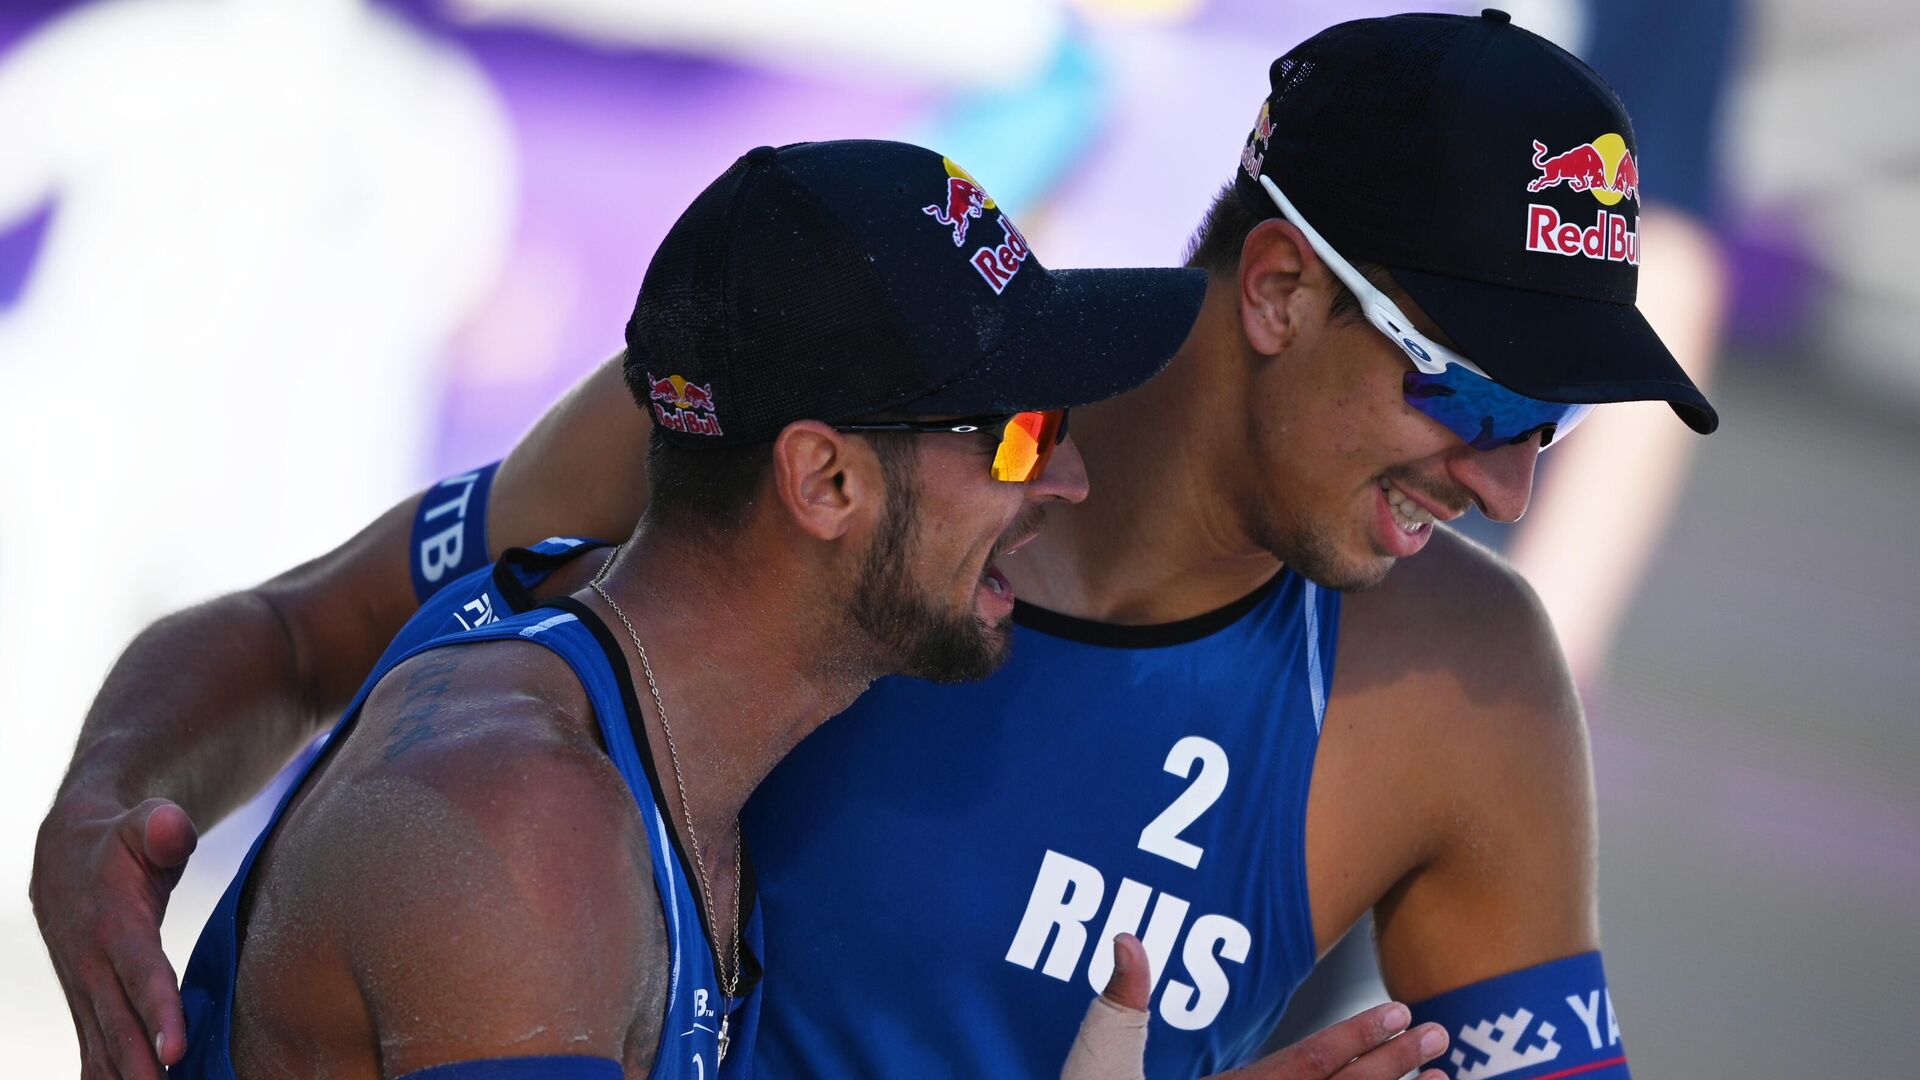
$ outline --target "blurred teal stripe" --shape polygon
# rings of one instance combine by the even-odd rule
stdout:
[[[937,107],[927,119],[910,127],[901,138],[937,150],[970,171],[1007,213],[1016,215],[1040,202],[1091,145],[1109,109],[1109,82],[1100,58],[1085,40],[1070,31],[1039,76],[1028,82],[990,91],[961,94]]]

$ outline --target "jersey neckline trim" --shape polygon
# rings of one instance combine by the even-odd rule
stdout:
[[[643,716],[624,650],[608,626],[591,608],[572,596],[554,598],[543,606],[572,613],[592,634],[605,653],[615,675],[627,713],[629,730],[657,806],[671,818],[671,804],[666,796],[645,735]],[[742,933],[740,941],[741,971],[732,1001],[744,1001],[758,986],[763,974],[762,963],[748,943],[745,928],[758,910],[758,887],[751,854],[742,835],[741,880],[738,884]],[[677,829],[669,827],[666,832],[687,882],[697,889],[699,879]],[[694,904],[717,973],[723,969],[718,952],[717,933],[708,923],[704,905]]]
[[[528,547],[515,547],[507,549],[494,564],[491,575],[493,583],[507,601],[511,612],[522,613],[544,605],[532,592],[560,567],[585,553],[609,547],[605,541],[583,539],[580,544],[561,552],[540,552]],[[531,575],[537,575],[531,583],[522,580],[519,571],[524,570]]]
[[[1269,579],[1241,598],[1214,610],[1174,622],[1138,625],[1101,622],[1064,614],[1016,599],[1013,615],[1016,624],[1051,636],[1081,643],[1114,648],[1160,648],[1198,641],[1226,629],[1244,617],[1271,595],[1290,574],[1284,566]]]

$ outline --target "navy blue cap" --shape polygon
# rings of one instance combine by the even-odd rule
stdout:
[[[707,188],[672,227],[649,267],[626,333],[628,383],[668,440],[683,446],[735,445],[769,440],[794,420],[846,421],[884,414],[958,416],[1077,406],[1108,398],[1143,382],[1167,364],[1196,319],[1205,289],[1204,271],[1183,269],[1050,271],[981,185],[953,162],[926,148],[883,141],[837,141],[754,148]]]
[[[1503,385],[1537,399],[1565,402],[1666,400],[1696,432],[1714,431],[1718,416],[1636,308],[1641,173],[1631,121],[1616,95],[1586,64],[1491,8],[1480,16],[1402,15],[1337,24],[1307,40],[1271,65],[1269,94],[1243,150],[1236,186],[1240,200],[1264,217],[1279,214],[1256,179],[1266,174],[1342,256],[1381,264],[1467,356]]]

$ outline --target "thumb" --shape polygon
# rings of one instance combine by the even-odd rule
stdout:
[[[145,858],[158,869],[171,869],[183,866],[197,845],[197,831],[185,811],[175,803],[155,797],[136,807],[131,816],[138,828],[141,841],[139,849]]]
[[[1129,934],[1115,938],[1115,965],[1105,993],[1093,1002],[1080,1028],[1060,1080],[1144,1080],[1144,1060],[1148,1023],[1146,1007],[1150,991],[1145,953],[1139,942]]]
[[[1114,938],[1114,961],[1113,970],[1102,996],[1109,1003],[1124,1008],[1143,1012],[1147,1010],[1150,996],[1149,968],[1143,945],[1132,934],[1121,934]]]

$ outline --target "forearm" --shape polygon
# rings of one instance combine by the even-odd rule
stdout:
[[[127,808],[154,796],[179,803],[202,829],[214,824],[264,785],[326,718],[325,703],[302,687],[291,629],[273,603],[257,589],[225,596],[163,618],[137,636],[109,673],[86,718],[59,797],[62,802],[109,802]]]
[[[417,604],[410,583],[407,536],[419,498],[403,500],[339,548],[254,587],[164,617],[138,635],[112,667],[87,716],[56,806],[132,806],[157,796],[176,802],[204,830],[256,793],[301,746],[342,709]]]

